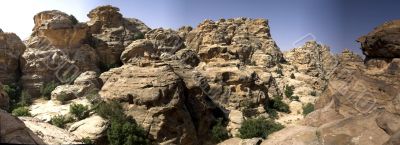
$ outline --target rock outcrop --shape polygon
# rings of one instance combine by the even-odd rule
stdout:
[[[89,12],[88,16],[91,20],[87,24],[89,27],[89,32],[92,36],[90,41],[92,45],[96,50],[97,53],[101,59],[101,66],[106,67],[112,65],[121,65],[120,57],[126,46],[127,46],[133,41],[137,39],[143,39],[146,32],[151,30],[144,23],[139,20],[131,18],[130,19],[124,18],[119,12],[119,8],[108,5],[106,6],[101,6],[94,9]]]
[[[16,34],[12,33],[5,33],[1,31],[0,32],[0,55],[1,53],[0,62],[0,81],[4,84],[10,84],[14,83],[18,81],[21,74],[19,69],[20,65],[19,60],[22,54],[25,50],[26,48],[22,41],[21,40]]]
[[[25,124],[20,120],[16,117],[12,116],[3,110],[0,109],[0,143],[13,144],[39,144],[37,145],[45,144],[38,136],[33,133],[29,127],[25,126]]]
[[[46,11],[38,13],[34,18],[35,26],[32,34],[26,44],[28,47],[22,56],[21,61],[21,70],[23,75],[21,79],[23,87],[29,94],[35,97],[40,96],[40,87],[50,82],[68,83],[78,76],[81,72],[90,71],[99,71],[98,69],[99,59],[94,49],[89,45],[85,43],[89,27],[86,24],[78,23],[74,17],[59,11],[54,10],[52,11]]]
[[[361,37],[357,40],[361,44],[364,55],[368,58],[370,57],[375,58],[399,58],[400,56],[400,41],[399,43],[400,35],[400,20],[396,20],[388,22],[387,22],[375,28],[373,31],[366,35]]]

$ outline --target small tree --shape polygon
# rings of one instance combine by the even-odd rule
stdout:
[[[51,92],[57,87],[57,83],[53,81],[50,82],[45,84],[43,84],[40,88],[40,92],[43,98],[47,100],[48,100],[52,99],[50,98],[51,96]]]
[[[245,139],[250,138],[261,137],[265,139],[268,135],[272,133],[280,130],[284,128],[284,126],[271,120],[267,120],[267,119],[260,117],[262,118],[257,118],[245,120],[242,124],[240,130],[239,128],[240,138]]]
[[[222,118],[218,118],[220,119],[217,119],[217,123],[213,126],[211,131],[212,133],[212,138],[215,143],[218,143],[225,140],[229,138],[228,131],[226,129],[226,125],[224,125],[222,121],[224,120]]]
[[[314,111],[314,105],[312,103],[308,103],[304,106],[303,107],[303,114],[304,116]]]
[[[18,103],[18,106],[30,106],[28,105],[32,104],[32,98],[26,91],[22,91],[20,97],[20,99]]]
[[[31,115],[28,108],[26,107],[19,107],[17,108],[12,111],[12,115],[15,116],[31,116]]]
[[[70,113],[75,116],[78,120],[81,120],[85,118],[89,115],[88,108],[89,107],[81,104],[74,104],[74,103],[70,105]]]
[[[51,124],[61,128],[64,128],[66,124],[73,121],[73,119],[69,117],[67,117],[64,115],[59,115],[52,117],[50,121]]]
[[[19,99],[20,101],[21,90],[19,86],[14,84],[9,84],[7,85],[3,85],[3,89],[7,94],[9,98],[9,106],[8,110],[9,112],[15,109],[16,108],[21,107],[18,105]]]
[[[291,98],[294,93],[294,86],[290,86],[286,85],[285,88],[285,93],[286,97],[290,98],[290,96]]]

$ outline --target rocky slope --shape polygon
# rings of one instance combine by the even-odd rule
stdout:
[[[7,84],[20,84],[23,90],[33,98],[33,104],[27,106],[32,117],[22,117],[18,119],[3,111],[0,116],[1,143],[49,144],[66,144],[79,143],[90,140],[97,144],[107,144],[107,132],[112,121],[96,112],[96,102],[117,102],[122,105],[123,114],[131,117],[144,129],[145,135],[152,144],[183,144],[187,145],[208,144],[217,144],[212,139],[212,129],[222,120],[230,138],[220,144],[275,144],[279,145],[294,144],[320,145],[353,144],[361,145],[376,144],[398,144],[400,132],[398,94],[399,80],[398,35],[399,21],[386,23],[358,40],[361,44],[366,60],[346,49],[340,54],[332,55],[329,47],[312,41],[286,52],[282,52],[272,38],[267,20],[243,18],[212,20],[206,20],[194,28],[186,26],[176,30],[160,28],[150,29],[142,22],[136,19],[123,17],[118,8],[111,6],[99,6],[88,13],[89,21],[85,23],[79,22],[72,16],[56,10],[40,12],[34,18],[35,25],[31,37],[23,44],[15,34],[0,32],[0,49],[5,55],[0,58],[0,65],[4,68],[0,72],[0,82]],[[274,133],[265,138],[239,139],[239,129],[244,121],[261,117],[273,119],[287,127]],[[75,103],[90,106],[86,118],[74,119],[59,128],[52,124],[52,118],[62,115],[71,118],[70,109]],[[6,89],[0,93],[0,108],[7,109],[12,105]],[[288,106],[289,111],[278,110],[275,117],[271,110],[277,99]],[[50,83],[58,84],[49,94],[50,101],[42,99],[43,88]],[[2,126],[12,122],[19,122],[14,125],[21,133],[15,134]],[[304,117],[303,107],[310,104],[315,104],[315,111]]]

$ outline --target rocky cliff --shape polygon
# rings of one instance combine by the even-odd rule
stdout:
[[[188,145],[215,144],[215,128],[226,131],[224,144],[311,144],[320,145],[355,144],[359,145],[378,144],[398,144],[400,124],[398,92],[400,60],[398,54],[399,22],[395,21],[386,23],[358,40],[361,44],[365,59],[347,49],[336,55],[331,53],[328,46],[312,41],[286,52],[281,51],[271,36],[268,20],[244,18],[206,20],[194,28],[185,26],[177,30],[159,28],[151,29],[139,20],[132,18],[124,18],[117,7],[110,6],[99,6],[88,13],[89,22],[78,22],[73,16],[56,10],[40,12],[34,16],[34,27],[30,38],[24,44],[15,34],[0,32],[0,51],[4,53],[0,59],[0,82],[8,86],[12,84],[19,86],[19,94],[6,87],[0,89],[0,105],[2,109],[26,108],[28,117],[15,118],[3,111],[0,115],[0,143],[49,144],[73,144],[91,141],[97,144],[108,144],[110,140],[124,136],[120,134],[112,136],[116,129],[130,129],[129,124],[115,125],[116,119],[109,118],[103,114],[125,116],[138,126],[129,132],[142,132],[145,138],[152,144],[183,144]],[[262,138],[239,139],[244,122],[256,118],[263,118],[282,124],[285,128]],[[87,107],[84,116],[77,116],[73,112],[78,103]],[[101,104],[116,102],[121,108],[110,105],[102,112],[98,111]],[[17,127],[18,134],[3,126],[12,122],[18,122],[13,127]],[[311,105],[316,109],[305,113],[304,107]],[[123,139],[131,141],[140,137],[129,136]],[[55,122],[61,119],[61,124]],[[48,95],[47,100],[42,97]],[[15,103],[15,96],[19,102]]]

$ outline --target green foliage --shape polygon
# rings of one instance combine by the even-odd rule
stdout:
[[[19,107],[17,108],[12,111],[12,115],[15,116],[31,116],[31,115],[28,108],[26,107]]]
[[[290,86],[286,85],[285,88],[285,96],[289,98],[291,98],[294,93],[294,88],[295,90],[294,86]]]
[[[20,99],[18,103],[18,106],[28,106],[32,104],[32,98],[26,91],[22,91],[20,97]]]
[[[143,39],[144,39],[144,34],[140,32],[139,33],[135,33],[134,36],[134,40]]]
[[[82,138],[81,141],[81,142],[85,144],[90,144],[88,145],[93,144],[94,144],[92,140],[88,137],[84,137],[86,138]]]
[[[295,75],[292,73],[290,76],[291,79],[295,79]]]
[[[47,100],[48,100],[52,99],[50,98],[51,96],[51,92],[59,85],[56,82],[52,81],[51,82],[44,84],[40,87],[40,92],[43,98]]]
[[[95,110],[98,115],[102,117],[111,121],[111,124],[107,131],[108,140],[111,145],[131,145],[129,144],[136,145],[143,145],[150,144],[150,143],[143,128],[139,125],[136,122],[133,118],[129,117],[127,117],[124,113],[124,111],[120,103],[116,101],[112,101],[110,102],[101,102],[95,105]]]
[[[313,91],[309,93],[311,94],[309,95],[313,96],[317,96],[317,92],[315,91]]]
[[[150,144],[149,140],[147,138],[146,133],[143,128],[136,123],[137,122],[132,119],[128,120],[130,121],[125,121],[121,122],[116,120],[112,120],[109,128],[107,131],[108,140],[111,145],[146,145]]]
[[[276,73],[283,76],[283,73],[281,68],[277,68],[279,69],[276,69]]]
[[[291,112],[289,106],[281,100],[284,98],[281,96],[274,96],[274,98],[267,101],[269,102],[265,103],[264,108],[269,115],[270,118],[276,119],[278,117],[277,112],[277,111],[282,112],[289,113]]]
[[[69,99],[68,95],[65,93],[64,92],[60,93],[60,94],[56,96],[56,100],[60,101],[62,103],[60,104],[65,104]]]
[[[75,116],[78,120],[81,120],[87,117],[88,117],[89,113],[88,108],[89,107],[81,104],[76,104],[74,103],[70,105],[70,113]]]
[[[226,129],[226,125],[224,125],[222,121],[224,120],[221,118],[220,117],[217,121],[217,122],[212,128],[211,132],[212,138],[215,143],[218,143],[225,140],[229,138],[228,131]]]
[[[95,108],[96,108],[96,113],[103,118],[110,120],[113,120],[122,121],[126,120],[126,115],[125,117],[124,111],[122,107],[119,103],[120,102],[114,101],[112,101],[108,103],[104,102],[99,103]]]
[[[79,23],[79,22],[74,15],[69,15],[69,19],[70,19],[73,25],[75,25]]]
[[[271,108],[266,108],[266,112],[269,116],[269,118],[274,119],[278,118],[278,114],[276,110]]]
[[[50,121],[51,124],[61,128],[64,128],[65,127],[65,123],[66,124],[73,121],[73,119],[69,117],[67,117],[64,115],[59,115],[52,117]]]
[[[21,107],[18,104],[18,103],[20,99],[21,91],[20,87],[14,84],[11,84],[7,85],[3,85],[3,89],[7,94],[9,98],[9,103],[10,107],[8,111],[11,111],[15,109],[16,108]]]
[[[306,115],[314,111],[314,105],[310,103],[307,103],[306,105],[302,107],[303,109],[303,115]]]
[[[292,96],[288,98],[292,101],[299,101],[299,97],[297,96],[292,95]]]
[[[280,130],[284,128],[284,126],[271,120],[266,120],[268,119],[264,118],[260,117],[262,118],[257,118],[245,120],[242,124],[240,130],[239,128],[239,133],[240,133],[239,137],[243,139],[259,137],[261,137],[265,139],[268,135],[272,133]]]

